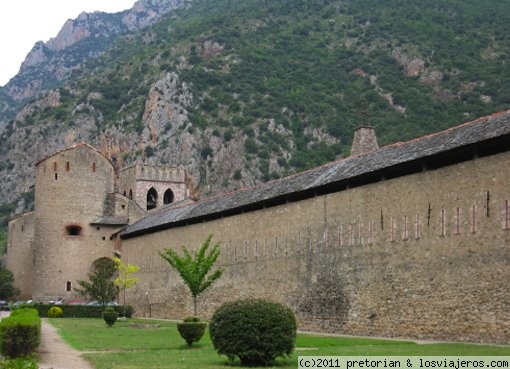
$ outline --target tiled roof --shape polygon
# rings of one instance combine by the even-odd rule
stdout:
[[[106,225],[117,226],[124,225],[128,224],[130,218],[126,217],[105,216],[97,219],[92,222],[91,221],[91,225]]]
[[[127,238],[183,224],[195,222],[202,219],[234,213],[240,209],[253,207],[257,204],[293,196],[316,190],[344,182],[353,181],[374,172],[378,173],[386,169],[415,162],[421,159],[444,156],[453,151],[482,142],[504,137],[510,137],[510,110],[475,120],[447,130],[402,143],[396,143],[362,155],[351,157],[315,168],[311,170],[259,185],[199,201],[190,205],[178,207],[161,208],[131,225],[120,236]]]

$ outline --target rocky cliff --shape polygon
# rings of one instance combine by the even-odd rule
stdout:
[[[88,13],[83,12],[76,19],[68,20],[57,35],[46,42],[40,41],[36,43],[21,65],[19,73],[3,87],[4,93],[18,103],[26,100],[70,77],[73,72],[79,73],[80,68],[89,60],[97,58],[104,53],[115,40],[117,36],[149,26],[169,12],[184,6],[187,0],[140,0],[130,9],[113,14],[101,12]]]

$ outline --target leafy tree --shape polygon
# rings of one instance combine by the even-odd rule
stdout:
[[[197,252],[192,253],[183,246],[183,256],[179,255],[177,252],[170,248],[165,249],[164,252],[160,252],[159,255],[168,262],[170,266],[176,270],[180,275],[183,281],[189,288],[193,298],[194,316],[197,312],[197,296],[199,295],[212,285],[213,282],[221,277],[224,270],[220,268],[209,274],[210,271],[220,254],[219,242],[213,245],[209,252],[208,251],[211,241],[213,235],[211,233]]]
[[[75,289],[80,295],[88,297],[92,300],[96,300],[104,306],[109,302],[115,299],[118,291],[114,283],[113,279],[116,269],[116,263],[111,259],[104,257],[97,260],[94,264],[94,274],[88,273],[89,281],[78,280],[78,283],[82,289]]]
[[[114,284],[122,290],[123,294],[123,315],[125,318],[126,300],[126,290],[134,286],[139,278],[135,277],[130,277],[132,274],[137,272],[140,268],[135,265],[127,263],[128,264],[123,264],[120,258],[115,257],[113,260],[115,264],[116,269],[118,270],[119,274],[115,280],[114,279]]]
[[[0,266],[0,300],[7,300],[19,294],[19,290],[13,286],[14,278],[12,272],[6,268]]]

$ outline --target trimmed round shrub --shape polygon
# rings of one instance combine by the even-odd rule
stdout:
[[[48,317],[53,318],[58,318],[63,316],[63,309],[57,306],[52,306],[48,311]]]
[[[222,305],[214,314],[210,322],[209,329],[214,348],[220,354],[224,354],[231,360],[240,359],[241,364],[249,366],[272,364],[276,358],[288,356],[292,353],[295,343],[297,326],[294,314],[289,308],[282,304],[264,300],[252,299],[230,302]]]
[[[102,314],[103,318],[106,323],[108,327],[112,327],[116,321],[118,317],[119,314],[117,313],[113,307],[106,307]]]
[[[206,326],[207,328],[207,323],[203,321],[196,317],[188,317],[183,319],[183,322],[177,323],[177,328],[181,336],[186,342],[190,347],[194,342],[198,342],[203,336],[205,332]]]

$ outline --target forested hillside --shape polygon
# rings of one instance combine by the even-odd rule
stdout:
[[[77,141],[86,140],[107,154],[119,167],[139,159],[154,163],[186,166],[204,196],[280,177],[348,155],[354,129],[361,124],[374,125],[381,145],[428,134],[485,115],[510,108],[510,40],[510,1],[492,0],[483,1],[385,0],[375,2],[367,0],[285,0],[279,1],[195,0],[188,6],[162,17],[156,24],[120,37],[106,54],[90,61],[59,86],[24,104],[2,132],[0,176],[4,214],[16,209],[27,210],[30,200],[20,201],[20,195],[31,191],[33,180],[33,163],[42,156]]]

